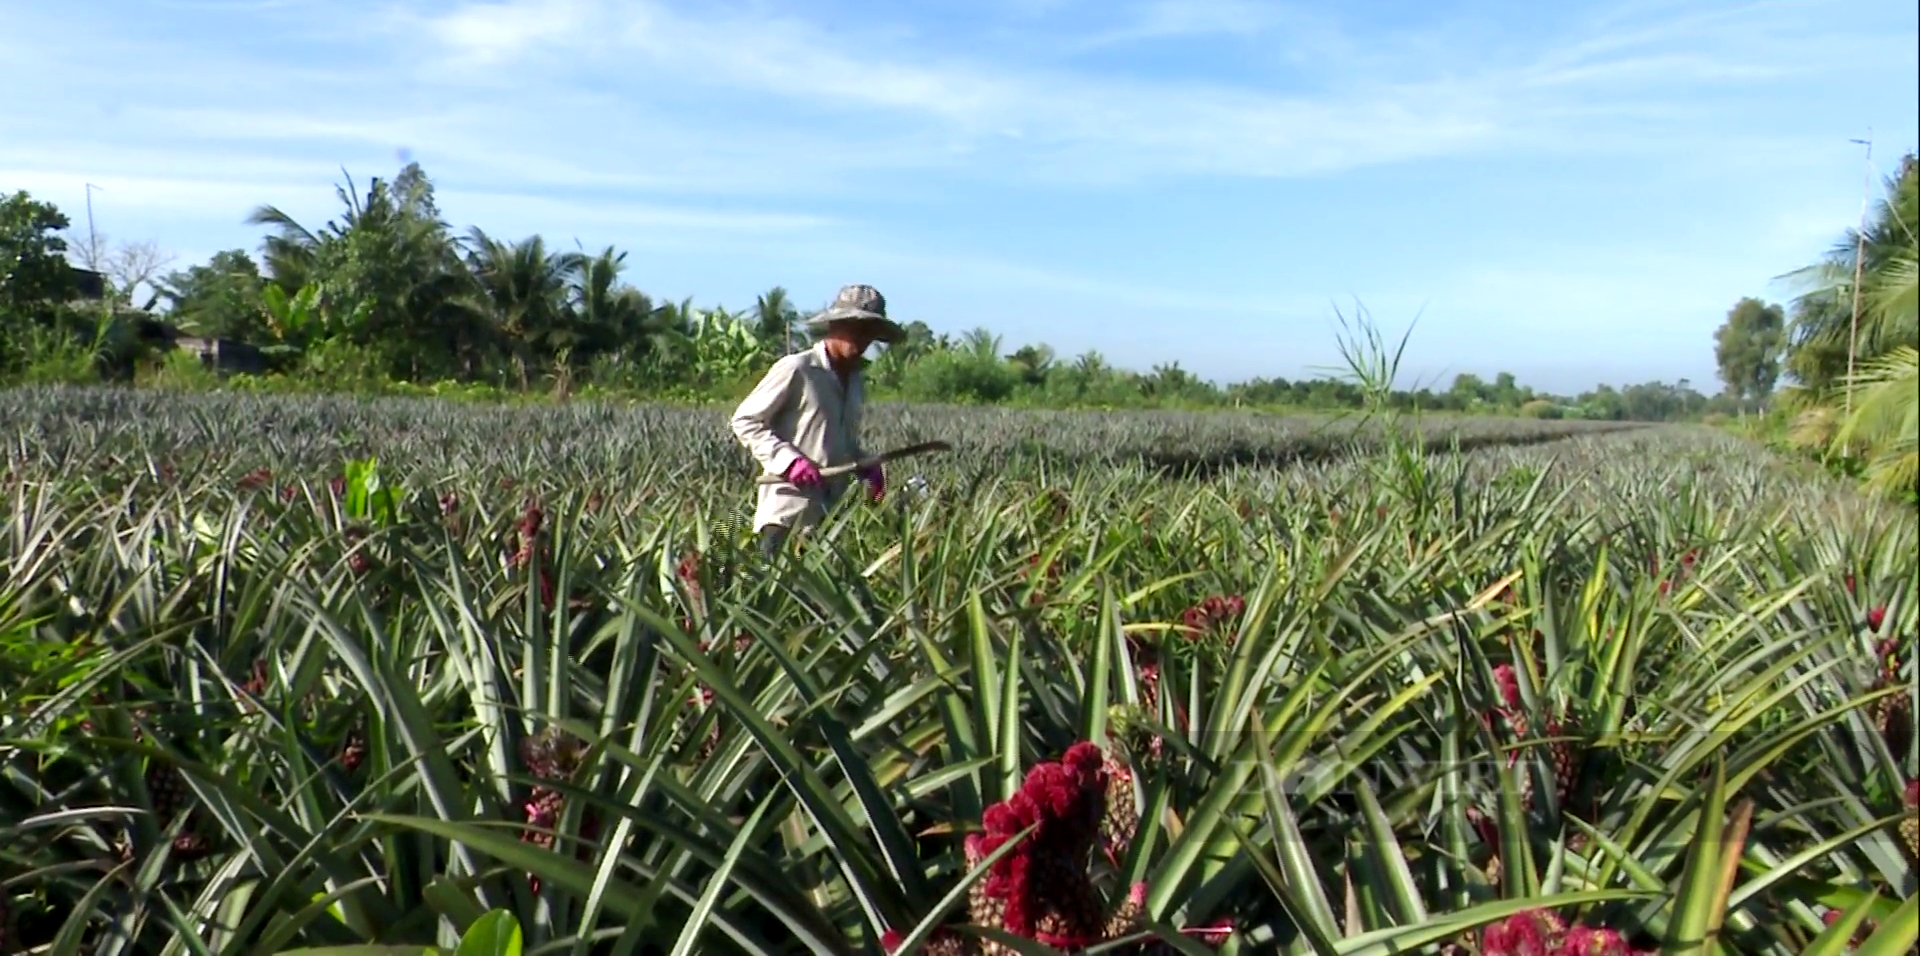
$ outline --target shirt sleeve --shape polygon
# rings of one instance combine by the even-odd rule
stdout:
[[[778,436],[773,429],[773,424],[789,402],[797,377],[798,363],[790,356],[777,361],[736,409],[730,421],[731,430],[739,441],[769,473],[784,476],[794,462],[804,457],[792,444]]]

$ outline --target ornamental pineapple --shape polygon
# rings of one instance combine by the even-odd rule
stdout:
[[[1873,706],[1872,715],[1875,726],[1891,752],[1898,756],[1904,755],[1909,748],[1914,730],[1913,696],[1911,689],[1900,680],[1901,662],[1898,641],[1892,637],[1880,642],[1876,648],[1878,675],[1872,690],[1879,691],[1899,685],[1899,692],[1877,700]]]
[[[1553,956],[1586,956],[1590,954],[1612,954],[1616,956],[1649,956],[1653,951],[1633,948],[1627,938],[1618,930],[1569,924],[1551,910],[1535,909],[1516,914],[1481,931],[1483,956],[1519,956],[1523,954],[1549,954]]]
[[[1545,727],[1549,762],[1552,770],[1558,806],[1566,812],[1586,756],[1584,749],[1568,738],[1578,730],[1578,718],[1566,709],[1560,709],[1547,719]],[[1495,679],[1503,704],[1494,712],[1508,728],[1517,743],[1531,739],[1530,725],[1519,690],[1518,679],[1512,665],[1502,664],[1495,668]],[[1534,805],[1534,774],[1521,771],[1518,782],[1523,806],[1531,810]],[[1509,756],[1508,767],[1517,767],[1520,755],[1517,751]]]
[[[559,781],[569,778],[578,769],[585,750],[584,743],[560,728],[550,727],[540,733],[526,738],[521,745],[522,758],[531,774],[544,781]],[[522,834],[521,840],[550,851],[554,846],[555,835],[552,831],[558,824],[565,801],[565,795],[556,788],[536,785],[524,807],[527,828]],[[531,890],[537,894],[540,888],[539,878],[529,875]]]
[[[184,780],[176,769],[156,759],[150,762],[144,781],[151,800],[151,809],[164,827],[188,800],[189,792]]]
[[[1013,852],[995,863],[990,873],[970,889],[969,914],[974,925],[994,928],[1065,951],[1079,951],[1136,931],[1144,908],[1144,886],[1133,887],[1126,899],[1109,914],[1089,874],[1090,853],[1110,823],[1108,797],[1115,791],[1109,768],[1117,763],[1092,743],[1074,744],[1062,760],[1033,767],[1018,793],[988,809],[982,820],[985,833],[971,834],[965,842],[965,856],[970,868],[1029,825],[1036,828]],[[985,956],[1012,956],[1007,947],[985,940],[978,951]]]
[[[1574,735],[1578,729],[1578,720],[1570,713],[1558,718],[1550,719],[1547,724],[1548,737],[1557,738],[1549,744],[1549,753],[1556,786],[1557,805],[1565,812],[1570,810],[1569,802],[1579,778],[1584,752],[1573,740],[1565,739]]]
[[[1102,825],[1102,836],[1109,859],[1116,863],[1126,854],[1137,834],[1139,821],[1138,790],[1132,769],[1114,757],[1109,757],[1105,766],[1108,782],[1106,794],[1106,807]]]
[[[191,793],[178,769],[163,763],[155,762],[150,765],[144,780],[152,801],[152,809],[161,830],[169,828],[183,808],[187,807]],[[190,825],[173,839],[172,855],[175,859],[193,860],[204,856],[210,848],[209,842]],[[123,848],[123,855],[132,853],[130,843]]]
[[[1915,861],[1920,861],[1920,779],[1908,782],[1904,796],[1907,813],[1900,826],[1900,832],[1909,854]]]
[[[367,748],[367,740],[363,730],[357,727],[348,731],[339,758],[343,770],[349,774],[355,772],[365,759]]]

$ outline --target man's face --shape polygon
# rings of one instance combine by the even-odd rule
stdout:
[[[877,331],[871,324],[863,322],[850,322],[837,325],[831,336],[846,342],[854,354],[863,354],[877,338]]]

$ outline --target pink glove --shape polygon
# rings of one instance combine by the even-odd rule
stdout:
[[[822,483],[823,479],[816,466],[809,460],[803,457],[795,461],[786,472],[785,478],[791,483],[797,486],[804,487],[816,486]]]
[[[884,500],[885,490],[885,480],[882,468],[878,465],[862,472],[860,477],[869,485],[871,500],[877,503]]]

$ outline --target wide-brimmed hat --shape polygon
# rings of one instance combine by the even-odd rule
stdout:
[[[887,316],[885,298],[872,286],[860,284],[844,286],[828,308],[807,320],[808,326],[815,331],[824,331],[835,324],[854,323],[866,325],[875,329],[875,340],[891,343],[902,337],[904,329]]]

